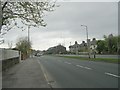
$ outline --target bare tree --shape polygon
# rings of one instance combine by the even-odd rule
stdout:
[[[2,21],[0,29],[0,34],[1,32],[1,27],[2,27],[4,31],[9,31],[12,27],[17,26],[19,29],[20,27],[16,24],[18,24],[17,19],[19,19],[23,24],[36,27],[43,26],[45,27],[47,25],[44,21],[43,17],[44,17],[46,12],[49,12],[54,11],[55,8],[54,7],[58,6],[54,3],[56,3],[56,1],[50,0],[46,0],[42,1],[40,0],[40,3],[39,0],[37,1],[39,2],[34,2],[34,0],[33,1],[29,0],[29,2],[17,2],[17,0],[16,1],[16,2],[5,1],[4,3],[3,0],[0,4],[1,4],[2,15],[0,16],[2,17],[0,21]],[[22,26],[21,28],[23,28]]]
[[[29,40],[28,42],[28,37],[22,37],[18,39],[16,44],[16,48],[20,51],[21,51],[22,55],[24,59],[28,57],[29,57],[31,48],[31,44],[32,44]]]
[[[11,49],[13,45],[12,41],[8,41],[8,45],[9,49]]]

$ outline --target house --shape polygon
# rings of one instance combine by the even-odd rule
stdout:
[[[78,53],[78,52],[80,48],[80,46],[77,42],[76,40],[75,43],[75,44],[71,46],[69,46],[70,52],[73,53]]]
[[[83,42],[80,44],[76,43],[78,42],[76,40],[74,45],[70,45],[69,47],[69,51],[74,54],[78,54],[82,52],[88,52],[89,48],[91,52],[95,49],[96,49],[97,45],[96,43],[96,39],[94,37],[91,42],[89,38],[87,42],[89,43],[85,43],[85,41],[81,41]]]
[[[66,51],[66,47],[65,47],[61,45],[56,45],[58,46],[50,47],[46,52],[46,54],[64,54],[68,51]]]
[[[83,42],[80,44],[76,43],[78,42],[76,40],[75,43],[76,44],[69,46],[69,51],[74,54],[78,54],[80,52],[86,51],[87,47],[87,43],[86,45],[85,41],[81,41]]]
[[[97,43],[95,38],[94,37],[92,41],[90,41],[90,52],[93,53],[98,52],[96,51],[97,45]]]

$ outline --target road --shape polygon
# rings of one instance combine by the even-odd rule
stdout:
[[[42,69],[44,73],[44,75],[46,79],[50,84],[53,88],[118,88],[118,78],[120,78],[120,76],[118,76],[118,65],[116,64],[102,62],[86,61],[82,60],[70,59],[62,57],[48,56],[43,56],[39,57],[35,57],[38,59],[38,63],[43,67]]]

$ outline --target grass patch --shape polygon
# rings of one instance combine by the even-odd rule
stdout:
[[[74,56],[60,56],[58,57],[70,58],[75,59],[84,60],[97,61],[102,61],[112,63],[120,63],[119,59],[106,58],[90,58],[90,59],[87,57]]]

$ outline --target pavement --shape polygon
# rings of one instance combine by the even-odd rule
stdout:
[[[25,60],[18,64],[17,64],[11,68],[6,71],[2,73],[2,88],[49,88],[51,87],[47,84],[49,83],[47,82],[43,72],[39,63],[38,64],[38,60],[34,58],[30,58],[26,60]]]
[[[38,57],[40,62],[42,65],[46,73],[47,78],[48,76],[48,81],[52,81],[51,86],[54,88],[87,88],[118,88],[118,80],[120,77],[118,74],[118,64],[109,63],[101,62],[88,61],[73,59],[61,57],[49,56],[40,56],[42,57]]]

